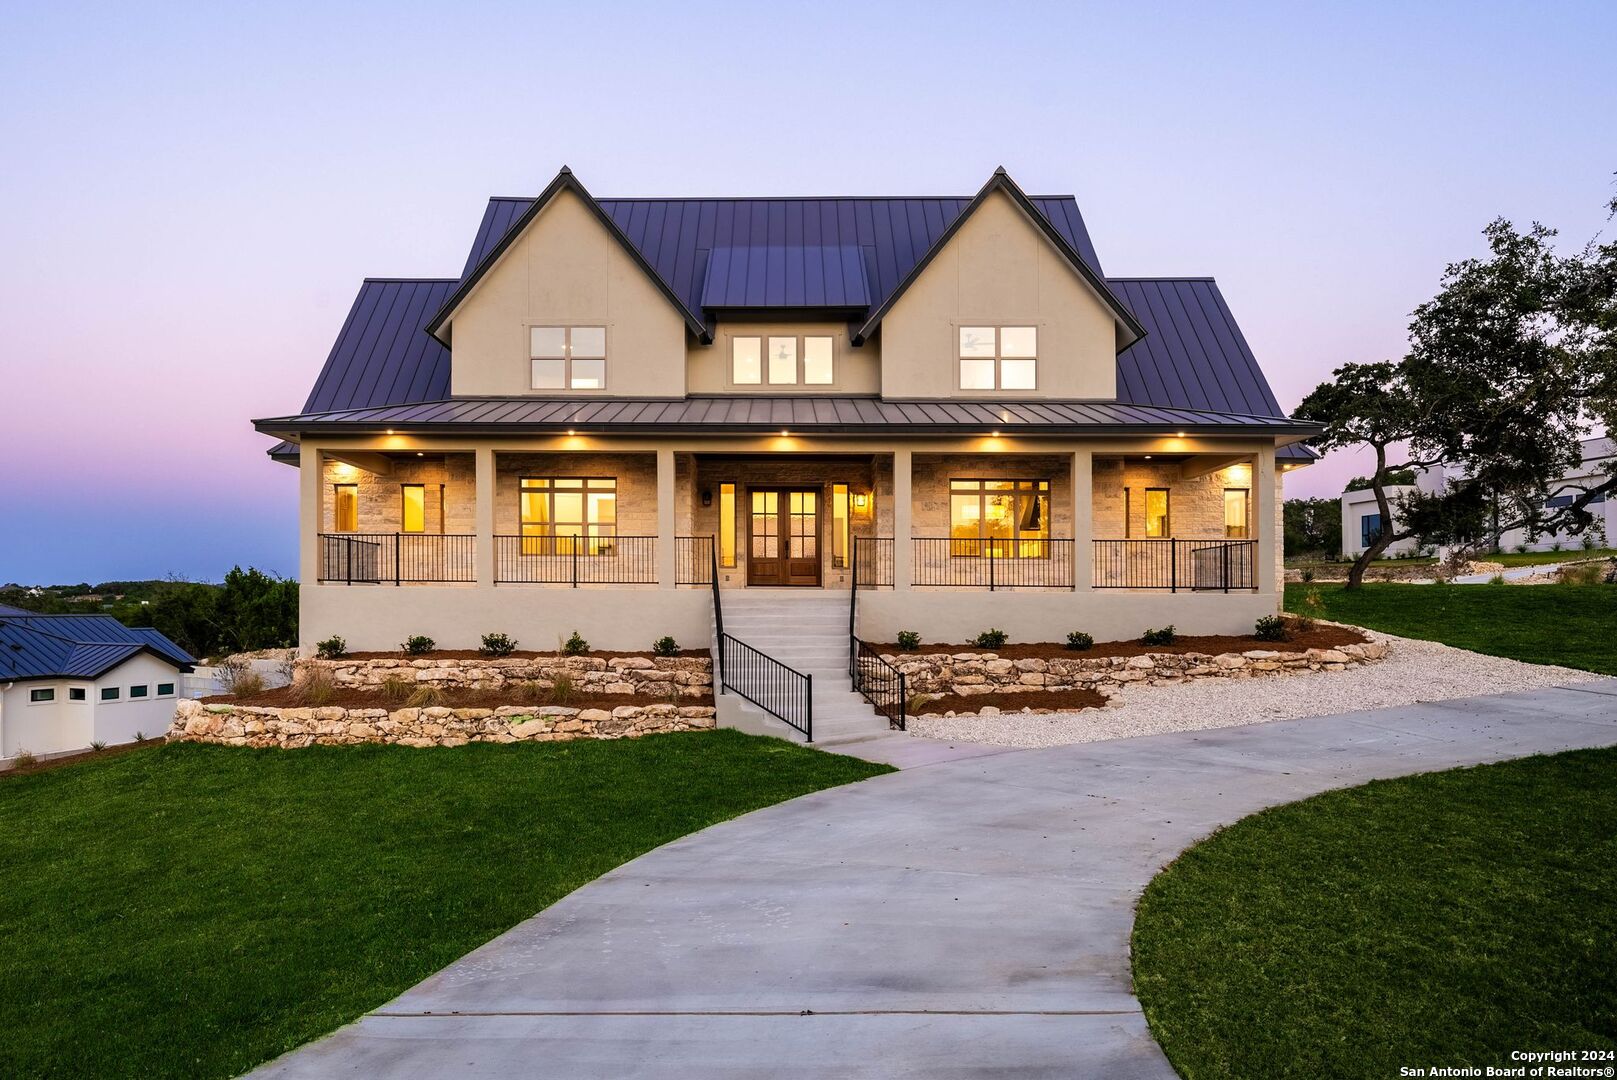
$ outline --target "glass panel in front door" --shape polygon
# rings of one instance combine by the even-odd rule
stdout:
[[[817,493],[810,491],[790,492],[790,558],[817,558]]]
[[[751,492],[752,531],[752,558],[773,559],[779,557],[779,493],[772,491]]]

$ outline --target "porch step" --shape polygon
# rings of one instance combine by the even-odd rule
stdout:
[[[890,724],[852,686],[847,669],[849,597],[845,593],[794,589],[725,590],[722,600],[726,634],[812,679],[810,698],[814,744],[836,745],[884,736]],[[802,734],[737,695],[719,693],[719,724],[803,742]]]

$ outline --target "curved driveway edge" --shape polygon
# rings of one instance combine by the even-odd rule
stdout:
[[[918,768],[803,797],[691,835],[627,863],[446,968],[372,1014],[259,1070],[260,1077],[524,1077],[589,1078],[1026,1077],[1173,1078],[1131,992],[1128,943],[1136,897],[1159,868],[1212,829],[1266,807],[1374,779],[1567,749],[1617,744],[1617,679],[1580,686],[1248,726],[997,754]]]

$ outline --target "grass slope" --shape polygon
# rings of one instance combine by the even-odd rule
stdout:
[[[1536,663],[1562,665],[1617,676],[1617,588],[1603,585],[1578,586],[1564,585],[1522,586],[1368,584],[1355,592],[1330,584],[1303,585],[1286,585],[1285,602],[1288,611],[1304,611],[1303,598],[1312,589],[1317,589],[1325,609],[1312,612],[1320,617],[1408,637],[1438,641],[1469,650]]]
[[[1189,1078],[1378,1078],[1398,1076],[1400,1066],[1510,1065],[1510,1051],[1617,1048],[1617,896],[1610,887],[1610,868],[1617,863],[1617,749],[1576,752],[1382,782],[1323,795],[1249,817],[1187,851],[1150,884],[1140,905],[1132,941],[1136,987],[1153,1032],[1182,1076]]]
[[[885,767],[728,731],[631,739],[423,750],[378,746],[259,751],[195,745],[164,746],[54,771],[0,780],[0,942],[0,1076],[223,1076],[237,1073],[349,1021],[609,869],[672,839],[762,806],[890,770]]]

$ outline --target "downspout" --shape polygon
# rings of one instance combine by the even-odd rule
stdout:
[[[0,689],[0,758],[4,758],[5,704],[5,697],[14,686],[16,681],[7,681]]]

